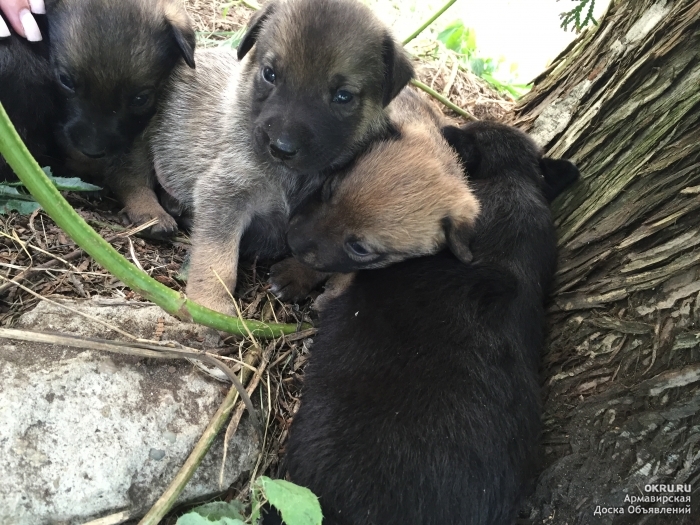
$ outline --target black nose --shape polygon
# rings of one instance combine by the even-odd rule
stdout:
[[[275,157],[281,160],[288,160],[292,158],[296,155],[298,151],[298,147],[294,143],[287,139],[283,138],[278,138],[275,140],[270,142],[269,149],[270,147],[270,153]]]
[[[90,150],[86,149],[81,149],[80,151],[86,156],[90,158],[96,159],[104,157],[106,154],[105,150],[99,151]]]

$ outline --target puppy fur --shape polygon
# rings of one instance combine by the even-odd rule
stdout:
[[[390,105],[391,119],[397,131],[396,136],[376,143],[365,153],[359,156],[350,168],[326,181],[322,191],[290,220],[287,241],[296,260],[314,269],[345,273],[363,269],[383,267],[406,259],[435,253],[446,246],[463,262],[471,261],[470,239],[480,207],[468,184],[455,151],[450,147],[440,133],[443,118],[426,98],[407,88]],[[308,271],[289,261],[284,261],[272,267],[271,276],[274,291],[283,299],[298,299],[309,291],[302,288]]]
[[[176,0],[57,0],[47,2],[51,64],[60,93],[60,123],[58,138],[67,156],[67,169],[109,188],[125,206],[124,212],[131,222],[140,223],[158,217],[159,223],[151,229],[155,234],[168,234],[178,229],[175,221],[161,207],[154,192],[155,177],[152,170],[130,162],[132,151],[147,150],[142,134],[155,112],[164,84],[177,64],[184,61],[189,67],[194,67],[195,34],[183,6]]]
[[[458,149],[470,171],[470,183],[481,205],[472,240],[473,262],[465,264],[447,250],[431,256],[407,260],[387,268],[358,272],[345,291],[326,303],[305,376],[302,405],[291,427],[286,461],[291,480],[311,489],[320,499],[326,525],[378,525],[511,524],[536,458],[540,419],[538,368],[544,337],[544,299],[555,268],[556,237],[547,199],[577,178],[578,170],[569,161],[551,161],[521,132],[499,124],[482,122],[444,130],[449,142]]]
[[[31,43],[15,34],[7,20],[3,18],[11,32],[11,36],[0,40],[0,100],[19,134],[32,154],[42,166],[59,167],[58,147],[53,129],[56,119],[57,90],[49,62],[47,40]],[[0,155],[0,181],[14,178],[12,171],[3,159]],[[44,35],[48,34],[45,16],[35,16]]]
[[[279,257],[287,251],[285,236],[289,214],[321,185],[330,172],[344,166],[360,151],[392,130],[385,108],[410,79],[414,71],[402,49],[368,8],[354,0],[272,0],[254,15],[239,46],[238,58],[225,49],[198,51],[196,73],[180,68],[169,87],[169,93],[150,131],[151,151],[158,179],[166,190],[195,214],[187,296],[219,312],[234,313],[224,285],[233,292],[239,256]]]

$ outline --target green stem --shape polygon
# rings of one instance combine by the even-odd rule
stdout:
[[[169,288],[155,280],[137,268],[124,258],[80,217],[49,180],[29,152],[10,121],[4,108],[0,103],[0,152],[25,186],[48,214],[74,241],[108,271],[122,281],[134,291],[156,304],[170,314],[182,320],[201,324],[230,333],[243,336],[249,335],[244,325],[257,337],[272,338],[296,332],[297,327],[293,325],[245,321],[216,312],[187,299],[184,295]]]
[[[403,41],[403,45],[406,45],[414,39],[431,24],[438,18],[450,7],[457,1],[455,0],[449,0],[441,9],[430,18],[420,27],[412,34],[408,38]]]
[[[464,118],[471,121],[477,121],[478,119],[472,114],[449,101],[449,100],[425,84],[413,78],[410,82],[415,86],[424,91]]]

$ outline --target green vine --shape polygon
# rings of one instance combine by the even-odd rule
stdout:
[[[75,211],[60,193],[34,159],[17,133],[4,108],[0,102],[0,153],[15,172],[24,185],[48,214],[71,238],[78,245],[110,273],[121,280],[134,291],[156,304],[168,313],[184,321],[194,322],[233,334],[246,337],[251,334],[261,338],[273,338],[296,332],[298,326],[286,324],[265,323],[257,321],[246,321],[219,313],[204,307],[188,299],[182,294],[165,286],[134,266],[120,254],[96,232]]]

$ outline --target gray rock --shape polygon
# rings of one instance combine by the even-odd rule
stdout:
[[[167,486],[189,454],[228,390],[228,386],[209,378],[185,361],[145,359],[41,344],[0,340],[0,524],[80,523],[124,510],[134,517],[145,513]],[[173,339],[192,346],[201,346],[199,340],[210,337],[206,344],[216,344],[207,329],[179,322],[155,306],[102,300],[68,303],[72,306],[142,338],[153,338],[159,324],[165,328],[163,339]],[[21,317],[18,328],[76,334],[88,337],[115,338],[112,330],[45,302]],[[246,415],[229,445],[224,478],[224,488],[254,466],[260,446]],[[223,441],[220,435],[183,493],[180,502],[220,492],[218,480],[223,453]]]

